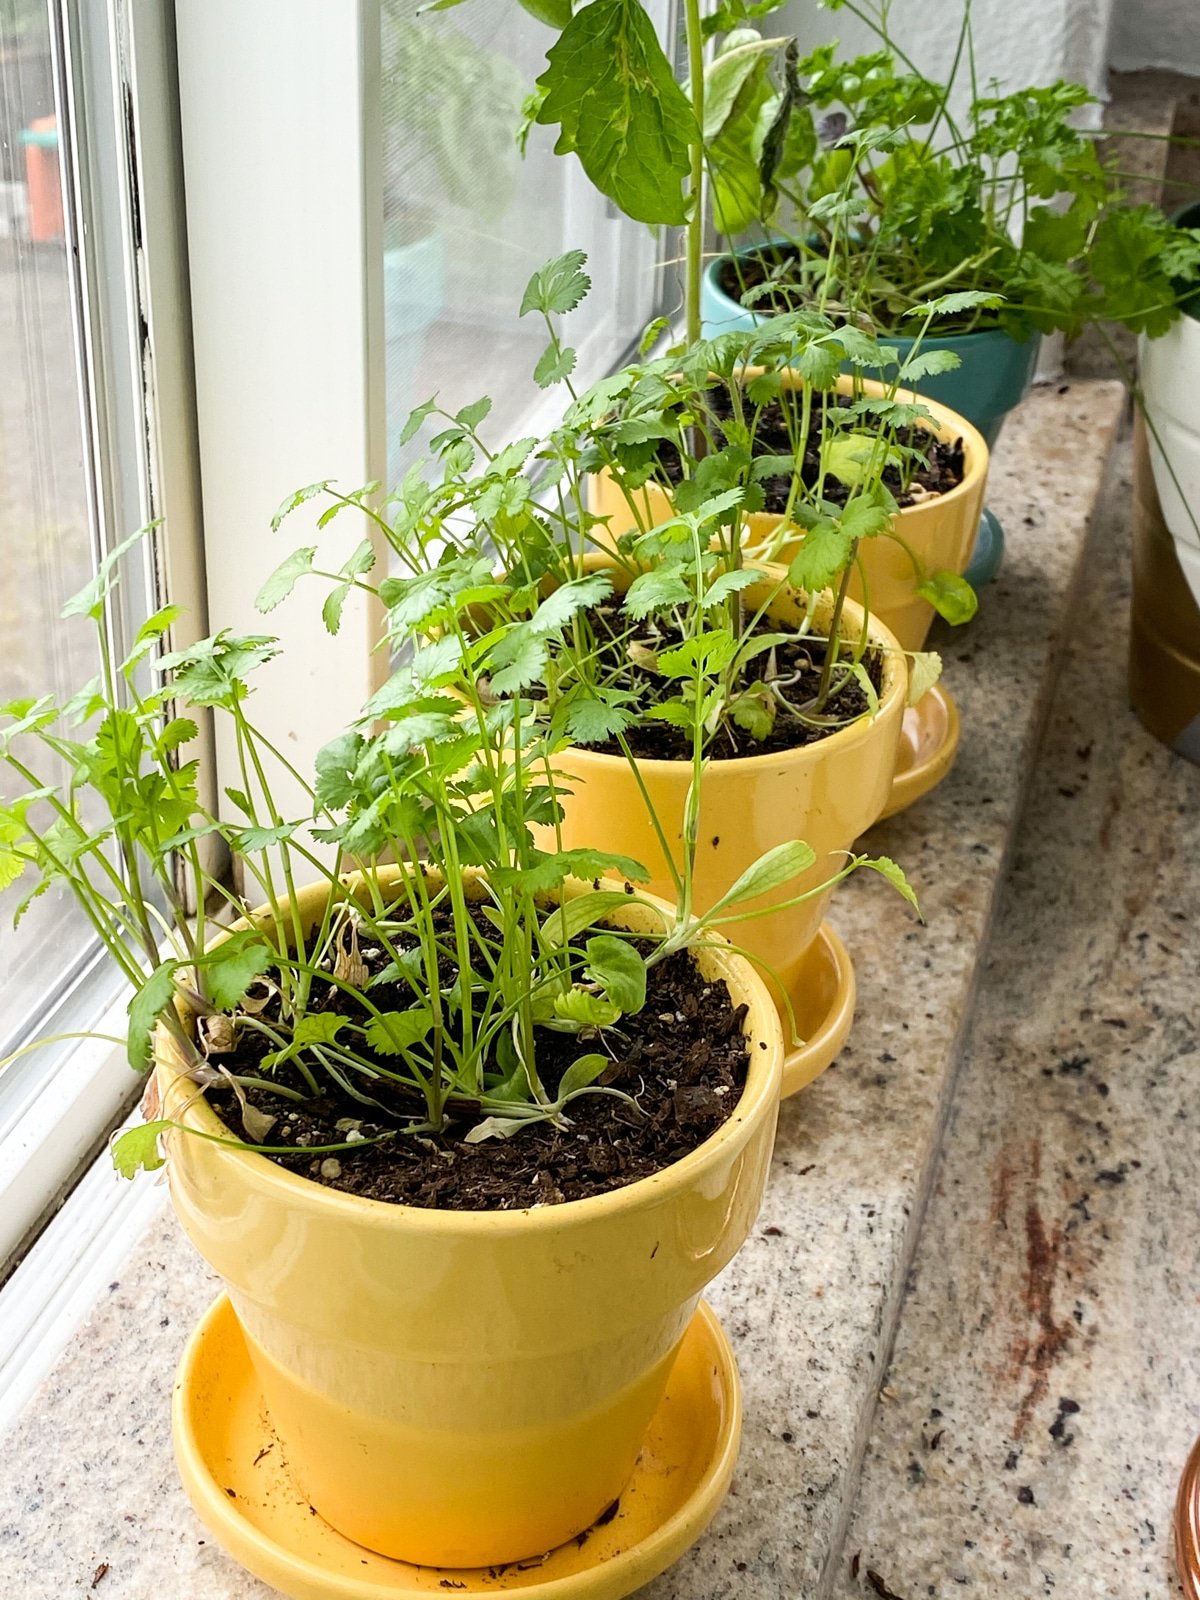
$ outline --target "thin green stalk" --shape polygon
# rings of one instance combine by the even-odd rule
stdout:
[[[687,224],[686,335],[689,346],[697,343],[701,336],[701,299],[704,233],[703,187],[704,183],[704,114],[705,96],[704,47],[700,0],[685,0],[685,25],[691,99],[696,131],[690,153],[690,190],[691,210]]]

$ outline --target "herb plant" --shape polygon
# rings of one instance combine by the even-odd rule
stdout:
[[[948,323],[948,332],[998,327],[1022,339],[1037,331],[1077,335],[1089,322],[1112,323],[1153,335],[1168,328],[1190,283],[1200,277],[1200,229],[1175,229],[1157,207],[1130,204],[1118,165],[1101,160],[1096,135],[1075,125],[1080,110],[1095,100],[1083,86],[1065,82],[1002,94],[977,80],[969,0],[964,5],[953,68],[946,84],[929,80],[894,41],[890,29],[891,0],[820,0],[828,10],[847,10],[876,31],[878,51],[843,61],[829,44],[798,61],[794,47],[770,48],[745,21],[775,7],[734,2],[713,19],[714,30],[736,23],[720,40],[713,69],[739,84],[723,120],[706,125],[707,151],[719,202],[714,209],[718,228],[727,238],[756,227],[779,243],[760,254],[766,271],[748,281],[739,258],[744,305],[775,310],[815,304],[889,333],[911,333],[913,314],[934,295],[966,291],[981,295]],[[951,109],[951,94],[962,73],[969,74],[971,104],[961,121]]]
[[[354,726],[323,749],[310,784],[249,715],[254,673],[278,651],[271,637],[218,634],[175,654],[161,648],[178,611],[168,606],[146,621],[124,661],[111,658],[104,612],[122,550],[114,553],[64,615],[90,617],[99,638],[101,675],[64,706],[47,697],[0,706],[0,757],[23,791],[0,806],[0,885],[20,895],[15,917],[50,887],[71,893],[130,989],[127,1059],[138,1072],[149,1066],[155,1028],[164,1028],[197,1093],[223,1085],[239,1098],[245,1131],[268,1153],[278,1118],[246,1101],[251,1082],[286,1106],[333,1086],[380,1121],[380,1093],[410,1108],[381,1137],[436,1132],[455,1122],[472,1140],[512,1134],[531,1121],[565,1118],[579,1093],[618,1093],[595,1082],[610,1063],[607,1029],[642,1009],[650,967],[742,915],[740,905],[807,870],[813,852],[792,840],[766,854],[700,919],[693,918],[689,885],[700,798],[678,872],[679,904],[650,940],[605,925],[632,893],[640,865],[600,850],[547,850],[561,812],[553,760],[561,726],[556,702],[524,692],[547,670],[544,644],[568,631],[597,588],[591,578],[543,594],[519,573],[498,581],[476,556],[448,550],[438,565],[381,583],[393,633],[412,649]],[[231,719],[241,782],[224,790],[232,821],[205,808],[185,748],[197,732],[191,709]],[[263,910],[215,940],[247,907],[207,865],[202,843],[215,835],[236,853],[264,902]],[[123,1134],[113,1149],[122,1172],[158,1166],[157,1135],[173,1123],[159,1118]],[[550,1094],[537,1071],[538,1030],[572,1034],[580,1051]],[[349,587],[369,588],[374,549],[367,539],[334,579],[325,622],[335,628]],[[312,811],[286,818],[272,794],[272,775],[286,772],[302,784]],[[262,606],[278,605],[314,557],[303,549],[264,588]],[[316,925],[305,926],[296,893],[299,874],[328,887]],[[475,498],[518,492],[510,457],[471,488]],[[851,857],[838,877],[870,864],[910,893],[892,862]],[[253,1080],[236,1070],[246,1040],[258,1047]],[[334,497],[331,514],[356,505],[371,515],[365,493]],[[703,693],[692,697],[696,750],[702,745]],[[690,668],[699,691],[715,675],[703,659]],[[593,878],[596,887],[564,897],[565,882]],[[342,1150],[363,1142],[352,1119],[347,1128]]]
[[[584,458],[591,470],[608,469],[626,494],[641,539],[623,544],[626,559],[676,565],[689,540],[679,524],[653,532],[633,491],[655,477],[664,442],[677,456],[680,480],[669,486],[679,510],[690,517],[706,507],[706,524],[691,536],[715,534],[724,612],[740,643],[728,667],[733,680],[745,671],[744,609],[735,597],[742,583],[742,519],[761,507],[763,479],[785,475],[792,483],[777,534],[752,554],[770,561],[804,528],[804,547],[790,564],[790,580],[814,593],[831,584],[837,592],[833,634],[814,714],[825,717],[838,653],[842,604],[862,539],[884,534],[902,541],[884,476],[898,466],[901,486],[920,454],[918,440],[899,436],[930,419],[924,409],[899,399],[897,390],[958,362],[953,354],[919,350],[933,319],[976,314],[997,303],[982,291],[935,296],[915,307],[917,343],[904,364],[830,304],[798,307],[805,314],[705,344],[700,341],[700,281],[710,213],[727,213],[738,181],[739,141],[752,125],[759,145],[752,172],[784,166],[796,157],[794,46],[787,40],[765,40],[743,23],[777,6],[728,0],[705,17],[699,0],[683,7],[688,76],[681,85],[641,0],[594,0],[575,11],[532,2],[526,7],[559,32],[526,110],[531,121],[559,126],[558,152],[575,154],[593,183],[635,221],[686,227],[685,342],[657,362],[641,362],[580,397],[572,391],[562,446],[570,456],[582,421],[591,432]],[[975,612],[975,595],[957,574],[926,572],[911,548],[915,585],[949,621],[962,622]],[[764,405],[774,399],[784,411],[791,460],[763,447],[758,434]],[[569,381],[575,362],[550,324],[551,345],[538,368],[539,382]],[[855,378],[846,406],[813,402],[833,396],[842,364],[888,378],[881,396]],[[579,298],[531,287],[522,311],[567,312]],[[680,591],[681,575],[640,579],[635,604]],[[801,463],[811,426],[821,434],[816,482],[805,482]],[[730,394],[736,415],[716,427],[711,392],[720,387]],[[825,482],[839,475],[851,492],[843,507],[823,493]],[[768,75],[777,59],[784,59],[787,88],[772,99]],[[788,367],[805,380],[796,405],[780,373]],[[663,320],[648,328],[642,353],[652,348],[668,326]],[[710,589],[695,576],[689,592],[698,608]],[[724,48],[707,64],[704,46],[719,35]],[[741,373],[766,368],[746,386]],[[573,510],[584,527],[583,497]],[[740,700],[733,682],[725,706]]]
[[[903,365],[866,334],[810,311],[771,319],[754,329],[634,363],[580,392],[573,384],[574,353],[562,341],[561,322],[589,288],[581,253],[571,251],[536,273],[525,292],[522,313],[544,318],[549,342],[538,364],[539,382],[567,390],[563,422],[541,440],[530,437],[493,451],[482,432],[491,404],[486,398],[449,416],[432,399],[412,413],[403,436],[444,423],[431,439],[433,461],[412,467],[376,527],[393,552],[397,575],[380,585],[394,644],[408,642],[412,628],[441,627],[437,608],[451,557],[545,597],[543,618],[570,609],[570,626],[513,628],[502,647],[492,695],[520,694],[534,684],[556,737],[628,750],[627,736],[638,723],[663,719],[691,734],[694,695],[703,693],[703,755],[752,754],[783,708],[814,729],[840,725],[840,690],[855,683],[875,702],[863,659],[871,649],[865,628],[843,638],[840,624],[849,581],[861,542],[883,536],[904,544],[922,593],[952,620],[963,620],[974,608],[974,592],[955,574],[927,572],[899,532],[889,478],[903,493],[924,456],[907,431],[929,416],[920,403],[898,398],[898,386],[944,358],[915,351]],[[813,645],[822,670],[815,694],[797,702],[767,654],[793,641]],[[618,538],[588,508],[588,477],[606,471],[624,498],[631,530]],[[808,617],[798,630],[781,632],[766,619],[787,582],[809,595]],[[766,483],[787,502],[773,534],[752,544],[747,517],[764,508]],[[787,453],[764,455],[754,450],[762,418],[772,406],[788,432]],[[857,383],[838,397],[839,371],[846,364],[894,368],[887,385]],[[674,676],[681,648],[709,665],[704,689]],[[619,626],[598,626],[594,608],[613,594],[614,580],[625,596]],[[817,635],[812,621],[822,589],[835,590],[829,637]],[[937,677],[937,656],[912,658],[914,693]],[[671,514],[657,518],[642,491],[655,483],[671,494]],[[784,572],[763,572],[794,539],[797,526],[807,532]],[[318,556],[313,546],[286,562],[281,577],[293,578]],[[372,516],[366,491],[334,499],[330,514],[351,503]],[[805,462],[805,441],[819,416],[821,447]],[[797,390],[784,382],[789,367],[805,379]],[[338,580],[327,605],[339,605],[346,580]],[[716,416],[715,396],[727,399],[729,415]]]

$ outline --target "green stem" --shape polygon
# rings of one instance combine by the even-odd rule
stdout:
[[[704,178],[704,58],[700,0],[685,0],[685,23],[692,106],[696,129],[690,152],[690,189],[691,211],[687,226],[686,304],[686,338],[690,346],[701,338],[701,294],[704,236],[703,184]]]

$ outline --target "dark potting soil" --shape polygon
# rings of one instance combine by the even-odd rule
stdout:
[[[739,305],[745,305],[743,297],[752,294],[748,308],[763,315],[790,313],[804,308],[803,287],[792,274],[793,265],[800,259],[800,252],[793,246],[782,244],[767,250],[757,250],[740,256],[736,262],[730,256],[722,260],[716,274],[718,286],[727,297]]]
[[[437,1135],[397,1132],[393,1138],[335,1152],[310,1152],[309,1146],[344,1144],[349,1121],[366,1140],[411,1123],[421,1103],[390,1086],[358,1082],[390,1110],[368,1108],[330,1085],[330,1093],[301,1104],[252,1086],[244,1088],[250,1105],[278,1118],[263,1143],[297,1146],[296,1152],[267,1157],[288,1170],[327,1186],[370,1199],[443,1210],[512,1210],[585,1198],[625,1186],[679,1160],[715,1132],[734,1110],[745,1082],[750,1054],[742,1030],[746,1007],[733,1005],[724,981],[707,982],[687,953],[677,953],[650,969],[644,1010],[589,1038],[538,1029],[537,1062],[542,1081],[552,1094],[566,1068],[582,1054],[599,1050],[612,1056],[612,1064],[600,1081],[633,1097],[633,1106],[613,1095],[587,1094],[568,1106],[569,1127],[538,1123],[507,1138],[467,1144],[463,1136],[480,1117],[472,1111]],[[238,1075],[265,1077],[259,1067],[261,1035],[244,1035],[236,1050],[213,1061]],[[248,1137],[232,1090],[209,1089],[210,1104],[238,1137]],[[373,988],[372,998],[382,1011],[411,1004],[411,990],[404,984]],[[329,984],[324,1008],[353,1014],[355,1000]],[[305,1083],[290,1065],[272,1079],[301,1090]],[[364,954],[377,971],[384,960]]]
[[[819,740],[866,713],[871,706],[863,683],[846,672],[848,652],[845,643],[832,677],[835,690],[816,722],[780,705],[769,735],[759,740],[727,721],[715,735],[705,755],[715,760],[775,754],[804,747]],[[610,638],[602,665],[610,671],[623,661],[621,686],[636,691],[643,706],[669,697],[676,686],[628,657],[631,644],[655,655],[683,642],[681,634],[654,617],[635,622],[625,616],[621,596],[615,596],[590,609],[589,616],[598,639]],[[802,710],[816,698],[825,656],[824,640],[790,639],[754,657],[745,668],[745,684],[764,680],[770,671],[777,680],[789,680],[783,690],[789,705]],[[691,732],[663,721],[642,717],[623,734],[632,753],[640,759],[691,760]],[[878,695],[883,683],[883,658],[877,649],[869,649],[862,659],[868,678]],[[789,631],[763,618],[751,630],[751,636]],[[620,745],[611,740],[593,747],[606,754],[621,755]]]
[[[907,463],[907,482],[896,464],[888,464],[881,479],[902,509],[951,490],[962,482],[965,472],[963,440],[942,441],[915,424],[894,430],[898,446],[920,452],[923,459]],[[792,439],[801,425],[800,399],[786,393],[762,409],[757,422],[753,448],[754,456],[793,455]],[[805,488],[815,488],[821,477],[820,451],[826,407],[843,408],[852,402],[846,397],[814,395],[800,473]],[[782,515],[787,508],[792,484],[792,473],[761,480],[767,513]],[[734,414],[728,390],[720,385],[708,392],[707,403],[719,434],[721,422]],[[676,446],[666,443],[659,450],[660,469],[671,486],[679,483],[683,472]],[[825,500],[838,507],[845,504],[852,491],[828,472],[821,491]]]

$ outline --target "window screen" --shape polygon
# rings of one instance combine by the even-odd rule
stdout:
[[[383,0],[382,24],[385,329],[387,342],[388,469],[393,482],[421,446],[420,438],[403,451],[396,440],[408,411],[437,392],[449,412],[485,393],[494,401],[487,434],[501,442],[535,430],[561,403],[562,389],[547,400],[530,375],[546,341],[540,320],[517,318],[524,286],[535,269],[554,256],[575,247],[587,251],[593,291],[567,323],[567,340],[579,353],[578,377],[585,384],[615,366],[660,308],[665,286],[659,244],[650,231],[619,215],[593,190],[574,159],[553,155],[554,129],[533,127],[523,157],[515,141],[524,102],[556,36],[510,0],[470,0],[446,12],[418,15],[418,0]],[[666,28],[669,8],[663,3],[656,20]]]

